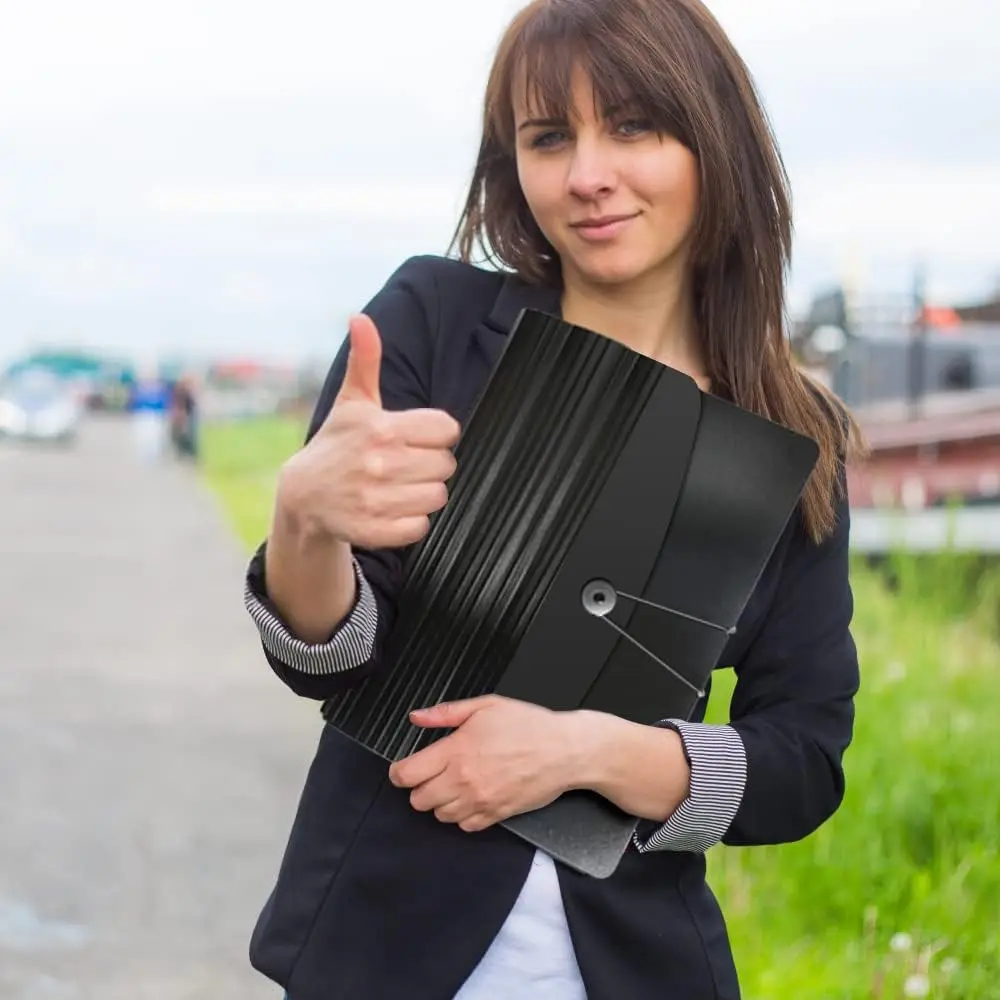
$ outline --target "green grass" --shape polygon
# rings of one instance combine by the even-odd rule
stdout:
[[[237,536],[249,547],[255,547],[265,537],[269,526],[279,465],[302,445],[305,433],[305,422],[296,420],[270,417],[236,422],[209,423],[203,428],[201,442],[204,474],[209,485],[221,501],[225,515]]]
[[[1000,991],[1000,752],[991,728],[1000,714],[1000,652],[996,641],[1000,570],[972,557],[945,554],[931,558],[897,555],[890,563],[893,587],[887,586],[886,575],[857,562],[853,570],[856,610],[854,633],[861,653],[863,676],[854,744],[847,755],[848,791],[843,807],[820,831],[800,843],[764,848],[714,848],[709,854],[709,877],[726,913],[746,1000],[850,1000],[903,998],[906,977],[926,973],[934,1000],[998,1000]],[[301,444],[304,426],[296,421],[271,419],[205,428],[205,477],[221,499],[234,529],[249,548],[267,531],[277,466]],[[717,674],[709,709],[709,720],[725,721],[733,678],[730,670]],[[895,951],[889,941],[905,933],[911,948]]]
[[[1000,910],[1000,760],[990,731],[1000,709],[1000,668],[995,640],[975,624],[941,614],[939,602],[902,592],[891,594],[876,573],[859,566],[852,574],[857,606],[854,630],[861,652],[864,688],[859,698],[855,741],[847,756],[848,790],[844,804],[832,820],[806,841],[776,848],[716,849],[710,853],[710,878],[726,910],[748,1000],[769,998],[900,997],[902,980],[919,966],[922,949],[942,947],[930,967],[934,996],[976,1000],[1000,996],[1000,949],[996,932]],[[911,935],[915,950],[905,956],[890,952],[889,941],[897,932]],[[712,717],[724,719],[727,693],[714,691]],[[940,970],[949,958],[961,964],[949,983]],[[881,974],[885,980],[882,994],[872,991]]]

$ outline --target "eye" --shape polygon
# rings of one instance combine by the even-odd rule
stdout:
[[[531,148],[542,149],[551,148],[567,138],[566,133],[558,130],[549,130],[537,134],[533,137],[530,144]]]
[[[653,124],[649,119],[641,118],[630,118],[620,122],[617,127],[617,131],[627,137],[635,137],[653,131]]]

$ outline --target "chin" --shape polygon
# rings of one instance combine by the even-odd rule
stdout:
[[[583,279],[592,284],[606,286],[628,284],[640,278],[650,270],[649,266],[621,255],[607,254],[600,258],[585,260],[574,260],[573,266]]]

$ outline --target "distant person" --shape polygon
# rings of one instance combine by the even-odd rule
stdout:
[[[836,400],[797,370],[784,337],[785,276],[792,234],[788,187],[778,152],[746,67],[718,24],[698,0],[537,0],[517,15],[500,44],[487,85],[483,136],[457,240],[459,260],[424,255],[406,260],[351,325],[349,341],[334,360],[301,451],[280,472],[271,530],[250,564],[245,597],[272,669],[299,696],[321,700],[395,667],[382,656],[396,613],[406,551],[427,533],[429,516],[446,504],[459,429],[487,381],[520,310],[530,306],[592,329],[688,374],[704,390],[816,439],[821,459],[720,660],[738,674],[729,725],[706,724],[702,698],[693,717],[640,726],[609,714],[548,710],[511,699],[487,697],[417,711],[416,725],[450,730],[442,739],[391,767],[329,725],[323,729],[277,878],[251,938],[251,962],[296,1000],[735,1000],[741,993],[723,915],[705,879],[705,852],[715,844],[773,845],[808,837],[837,811],[845,791],[843,756],[852,739],[859,664],[850,629],[853,603],[848,571],[849,512],[844,469],[857,429]],[[606,880],[577,874],[497,825],[574,787],[591,788],[642,820],[632,848]],[[492,251],[494,268],[471,263],[476,245]]]
[[[198,456],[198,405],[193,380],[187,376],[181,376],[175,383],[171,394],[169,415],[171,439],[176,455],[182,459],[196,460]]]
[[[138,456],[145,463],[153,464],[162,459],[165,450],[167,431],[167,411],[169,406],[170,392],[168,384],[152,369],[139,374],[131,389],[128,406],[133,424],[135,442]]]

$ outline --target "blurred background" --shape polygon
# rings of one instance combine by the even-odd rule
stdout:
[[[407,255],[446,251],[476,151],[481,93],[493,48],[516,0],[376,0],[366,5],[175,0],[171,5],[94,0],[0,0],[0,768],[0,1000],[247,1000],[278,995],[246,962],[247,938],[272,882],[320,725],[315,704],[298,701],[271,676],[241,602],[244,562],[267,530],[276,468],[299,444],[320,383],[355,312]],[[854,407],[873,445],[869,460],[851,470],[856,624],[864,677],[845,806],[821,831],[799,845],[709,852],[711,879],[727,913],[747,1000],[923,997],[1000,998],[1000,761],[992,728],[1000,707],[1000,7],[975,0],[928,6],[913,0],[841,0],[838,4],[718,0],[710,4],[752,66],[793,178],[797,229],[788,332],[796,357]],[[713,692],[710,718],[725,720],[732,679],[726,670]]]

